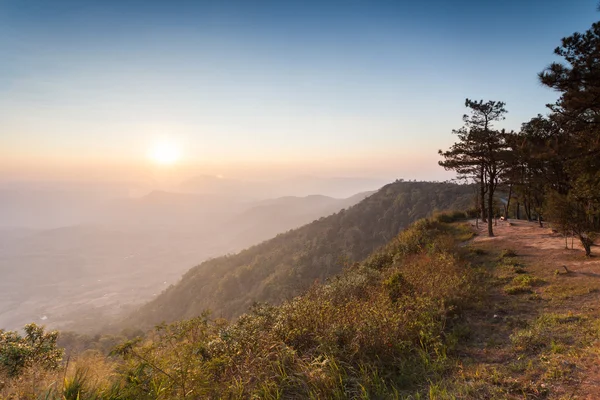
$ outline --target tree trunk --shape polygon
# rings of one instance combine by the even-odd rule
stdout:
[[[585,242],[584,240],[583,245],[585,249],[585,253],[586,257],[591,257],[591,246],[586,240]]]
[[[481,216],[482,222],[486,222],[485,198],[485,193],[484,176],[484,172],[483,168],[481,168],[480,175],[480,198]]]
[[[480,208],[481,212],[481,219],[484,224],[487,220],[487,215],[485,203],[486,203],[485,196],[485,191],[483,190],[481,190]]]
[[[542,228],[543,228],[543,224],[542,222],[541,215],[542,214],[538,213],[538,219],[539,227]]]
[[[490,186],[488,189],[488,202],[487,206],[488,226],[488,234],[489,238],[494,236],[493,229],[493,192],[494,192]]]
[[[584,248],[586,257],[591,257],[591,247],[593,243],[594,242],[587,237],[582,235],[583,234],[578,234],[578,237]]]
[[[504,219],[507,220],[508,220],[509,216],[509,211],[510,203],[512,195],[512,189],[513,185],[511,183],[509,186],[509,191],[507,201],[505,208]]]
[[[520,218],[520,204],[521,203],[517,202],[516,213],[516,219],[519,220]]]

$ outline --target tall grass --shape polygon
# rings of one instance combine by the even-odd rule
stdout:
[[[179,399],[216,398],[237,399],[255,398],[268,399],[293,399],[402,398],[421,389],[440,378],[452,366],[451,355],[456,339],[453,325],[460,310],[468,304],[474,292],[471,268],[458,256],[455,237],[465,234],[464,228],[449,225],[436,218],[417,222],[361,264],[349,267],[346,271],[323,284],[316,284],[304,294],[276,307],[259,303],[234,323],[212,318],[206,313],[197,318],[159,327],[142,339],[123,343],[114,353],[120,362],[94,360],[93,368],[84,369],[81,362],[69,370],[62,389],[57,385],[45,394],[48,399]]]

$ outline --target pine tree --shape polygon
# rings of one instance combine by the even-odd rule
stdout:
[[[578,218],[582,220],[575,221],[581,234],[579,235],[588,255],[590,254],[588,243],[593,232],[600,230],[600,22],[596,22],[585,33],[577,33],[562,39],[562,45],[555,49],[555,54],[565,59],[563,63],[553,63],[545,70],[539,74],[540,81],[545,85],[561,93],[557,102],[548,106],[555,114],[563,130],[569,135],[570,153],[564,160],[564,168],[569,177],[568,192],[560,203],[577,212],[571,212],[572,218]]]
[[[465,105],[470,111],[462,117],[466,126],[452,132],[458,136],[459,141],[454,144],[448,151],[438,151],[444,159],[438,163],[447,170],[455,170],[459,176],[473,179],[479,186],[479,204],[482,220],[488,223],[488,235],[493,236],[493,215],[494,194],[503,172],[507,165],[507,159],[509,155],[508,149],[507,138],[510,134],[504,131],[495,130],[493,124],[504,119],[506,114],[505,103],[498,101],[474,101],[466,98]]]

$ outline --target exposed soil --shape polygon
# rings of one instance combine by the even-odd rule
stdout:
[[[600,399],[600,255],[600,248],[592,247],[593,257],[587,259],[579,241],[567,238],[568,249],[565,249],[565,238],[548,227],[541,228],[536,222],[510,220],[510,222],[498,221],[494,228],[495,237],[487,237],[487,226],[480,223],[477,235],[468,246],[472,251],[479,251],[479,256],[473,258],[473,263],[487,270],[492,276],[484,303],[465,316],[471,331],[467,346],[459,349],[462,368],[460,379],[468,394],[463,398],[501,398]],[[523,288],[522,292],[509,294],[508,288],[520,275],[526,275],[535,283]],[[550,343],[543,342],[536,347],[518,347],[517,335],[531,335],[530,342],[535,343],[536,338],[547,338]],[[501,257],[514,252],[517,256]]]

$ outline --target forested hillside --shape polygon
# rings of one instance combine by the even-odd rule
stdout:
[[[0,344],[6,344],[0,377],[0,394],[13,393],[23,398],[28,394],[37,394],[35,398],[60,399],[212,399],[399,398],[399,394],[418,393],[427,381],[436,380],[453,368],[447,354],[453,353],[458,335],[455,331],[459,312],[478,302],[477,272],[466,264],[458,251],[469,252],[456,245],[474,235],[467,226],[439,222],[453,219],[450,214],[438,218],[420,221],[393,238],[364,262],[350,267],[327,283],[315,285],[302,295],[278,306],[258,305],[233,322],[203,314],[191,319],[157,327],[142,337],[127,341],[116,347],[108,358],[93,350],[82,353],[70,366],[62,367],[63,351],[57,347],[57,332],[47,332],[34,324],[26,326],[24,337],[16,332],[0,332]],[[386,198],[397,190],[409,196],[411,187],[418,194],[419,184],[389,186]],[[436,197],[436,190],[431,190],[429,199]]]
[[[472,203],[473,187],[448,183],[412,182],[397,181],[384,187],[355,206],[328,217],[320,219],[298,229],[286,233],[236,254],[213,259],[196,266],[184,275],[179,283],[170,287],[154,300],[135,313],[127,322],[144,326],[196,316],[209,308],[215,316],[234,317],[244,313],[255,301],[275,304],[299,294],[314,282],[323,280],[339,272],[345,267],[363,259],[373,251],[387,242],[413,221],[427,216],[436,210],[465,209]]]
[[[373,192],[365,192],[343,199],[315,195],[304,197],[287,196],[282,198],[248,201],[244,192],[234,196],[208,195],[154,191],[146,195],[116,198],[97,208],[97,214],[87,222],[47,229],[0,228],[0,327],[7,329],[18,329],[28,322],[42,319],[48,327],[90,332],[101,331],[106,322],[127,313],[152,299],[170,285],[176,283],[187,270],[205,260],[230,253],[237,252],[287,231],[356,204]]]

